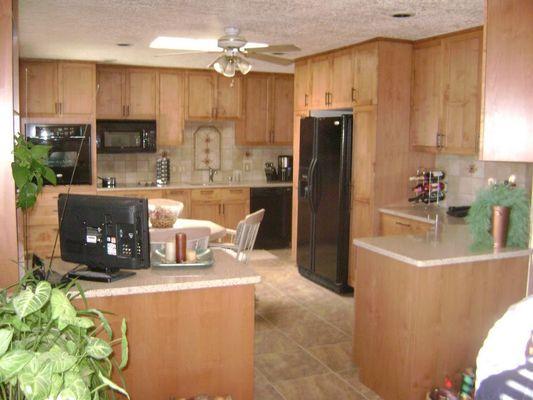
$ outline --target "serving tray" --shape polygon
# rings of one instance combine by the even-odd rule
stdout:
[[[176,268],[204,268],[211,267],[214,263],[213,251],[209,248],[205,249],[195,249],[197,258],[196,262],[174,263],[170,263],[162,262],[158,260],[152,260],[152,267],[157,268],[167,269]]]

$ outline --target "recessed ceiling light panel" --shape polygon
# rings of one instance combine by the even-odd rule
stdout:
[[[218,46],[218,39],[198,39],[179,37],[175,37],[159,36],[150,43],[149,48],[181,50],[215,52],[224,50]],[[268,45],[264,43],[258,43],[248,42],[243,48],[256,48],[267,47]]]

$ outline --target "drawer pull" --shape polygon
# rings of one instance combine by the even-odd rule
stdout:
[[[395,224],[401,226],[410,228],[412,226],[409,224],[405,223],[397,221],[396,220]]]

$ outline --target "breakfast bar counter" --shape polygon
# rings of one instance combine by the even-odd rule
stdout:
[[[80,281],[87,297],[88,307],[113,312],[109,319],[116,337],[120,337],[120,322],[125,317],[128,326],[129,362],[123,373],[130,396],[132,400],[155,399],[188,398],[199,394],[232,396],[233,400],[252,400],[254,371],[253,356],[254,334],[254,284],[260,282],[260,278],[253,270],[222,251],[214,250],[214,266],[206,268],[166,270],[156,269],[138,270],[135,276],[110,283],[100,283]],[[63,273],[74,265],[58,264],[55,269]],[[75,299],[80,308],[84,307],[82,299]]]
[[[471,239],[466,225],[444,224],[421,235],[390,236],[356,239],[355,300],[354,359],[360,370],[360,380],[386,400],[423,400],[427,391],[442,384],[447,375],[457,384],[461,373],[465,368],[474,366],[477,354],[490,328],[509,306],[523,298],[526,293],[530,249],[512,249],[477,251],[470,251]]]

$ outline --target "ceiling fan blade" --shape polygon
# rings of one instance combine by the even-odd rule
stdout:
[[[183,52],[178,52],[160,53],[153,56],[158,57],[164,57],[176,55],[198,54],[206,54],[213,53],[217,53],[219,52],[211,51],[181,51]]]
[[[287,45],[273,45],[265,47],[258,48],[254,48],[246,49],[246,46],[245,49],[246,51],[250,53],[282,53],[300,51],[301,49],[294,45],[290,44],[285,44]]]
[[[280,65],[290,65],[294,63],[294,60],[292,60],[284,58],[266,54],[256,53],[248,53],[245,55],[247,58],[251,58],[263,61]]]

